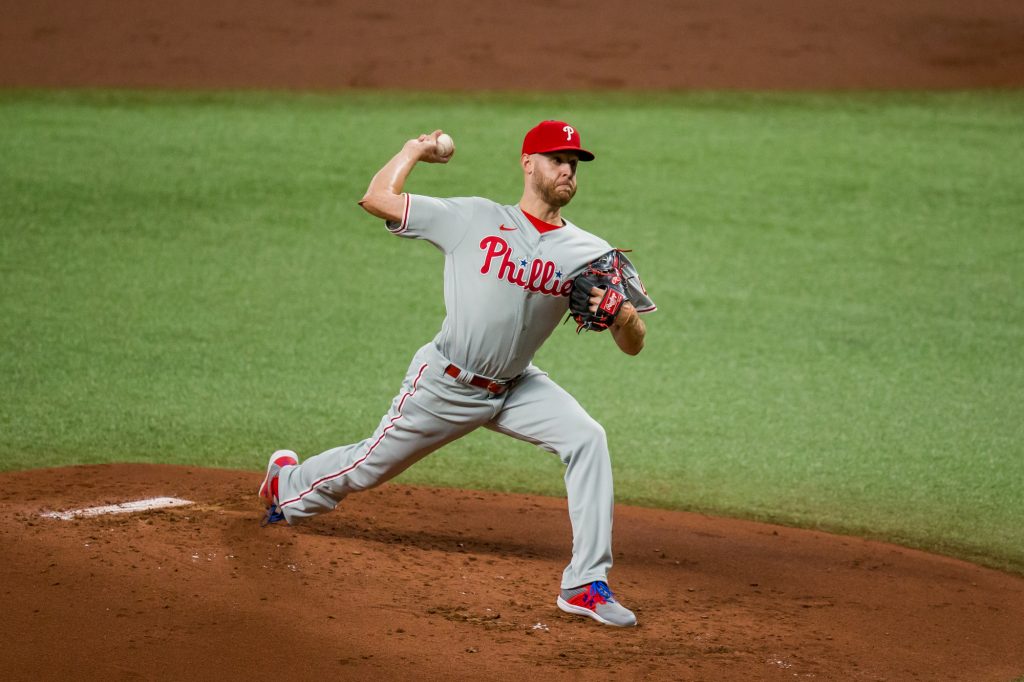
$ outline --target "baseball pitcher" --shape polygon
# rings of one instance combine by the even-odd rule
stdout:
[[[441,130],[412,139],[374,176],[360,206],[384,221],[388,232],[401,238],[425,240],[444,254],[444,294],[446,316],[437,335],[414,355],[400,390],[374,432],[361,442],[334,448],[301,462],[290,449],[272,454],[258,494],[267,508],[267,521],[293,524],[334,508],[349,494],[386,482],[428,454],[482,426],[535,445],[558,456],[566,467],[564,477],[573,536],[571,560],[562,575],[557,607],[614,626],[635,626],[636,616],[617,601],[607,584],[612,558],[613,480],[605,431],[574,398],[531,362],[536,352],[568,313],[577,322],[577,330],[607,331],[622,352],[635,356],[644,346],[646,327],[639,314],[656,309],[627,255],[567,220],[561,212],[577,192],[577,164],[595,159],[582,145],[577,128],[562,121],[542,121],[525,135],[520,162],[524,180],[523,196],[517,205],[502,205],[480,197],[436,198],[403,192],[407,180],[416,163],[449,163],[455,146]]]

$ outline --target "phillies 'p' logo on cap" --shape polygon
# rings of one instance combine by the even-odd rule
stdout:
[[[549,153],[561,151],[569,151],[576,152],[581,161],[590,161],[595,158],[594,154],[582,147],[579,132],[575,127],[563,121],[548,120],[542,122],[527,132],[523,142],[522,153],[526,154],[543,153]]]

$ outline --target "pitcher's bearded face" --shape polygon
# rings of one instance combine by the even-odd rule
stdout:
[[[551,206],[560,208],[568,204],[577,191],[576,172],[578,161],[576,154],[567,152],[556,152],[545,154],[534,154],[534,171],[531,176],[531,182],[536,193],[547,203]]]

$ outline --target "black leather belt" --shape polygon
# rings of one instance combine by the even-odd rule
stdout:
[[[480,388],[485,389],[495,395],[500,395],[507,391],[515,380],[515,379],[500,381],[489,379],[482,376],[465,373],[459,368],[453,364],[449,364],[445,370],[445,373],[462,382]]]

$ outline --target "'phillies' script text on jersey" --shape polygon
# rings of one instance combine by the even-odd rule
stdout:
[[[517,264],[511,258],[512,250],[503,238],[492,235],[484,238],[480,243],[480,247],[486,254],[480,274],[488,274],[495,259],[501,259],[497,271],[497,277],[528,290],[548,295],[569,297],[574,280],[560,281],[561,274],[554,262],[535,258],[529,265],[529,274],[528,278],[525,258]]]

